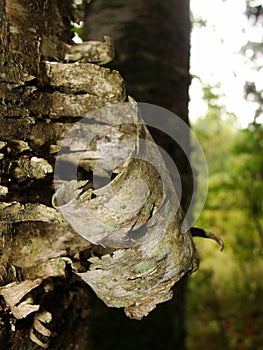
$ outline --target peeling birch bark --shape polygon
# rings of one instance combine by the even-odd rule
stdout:
[[[0,293],[7,309],[0,310],[19,319],[37,311],[41,305],[34,304],[33,295],[44,295],[43,289],[49,290],[49,281],[53,278],[67,278],[66,271],[67,267],[88,284],[109,307],[123,307],[127,316],[138,320],[145,316],[159,304],[172,298],[172,288],[179,279],[198,268],[198,261],[190,230],[182,234],[181,225],[184,217],[169,174],[164,162],[147,129],[138,117],[135,103],[130,98],[127,110],[124,102],[128,100],[123,79],[118,72],[100,66],[113,58],[113,46],[111,38],[105,38],[105,42],[86,42],[78,46],[72,43],[70,30],[64,28],[74,19],[71,1],[0,1],[0,18],[1,22],[0,35],[2,53],[0,57],[0,143],[2,168],[1,175],[0,231],[1,235],[0,262]],[[80,166],[84,174],[82,180],[62,178],[55,179],[57,190],[53,197],[53,204],[56,209],[52,208],[51,197],[54,192],[52,180],[55,164],[66,161],[68,166]],[[39,329],[43,334],[51,335],[37,323],[47,314],[36,314],[30,333],[31,340],[44,347],[48,345],[36,339],[32,329]],[[113,170],[114,178],[100,187],[90,181],[93,175],[103,179],[111,169],[112,164],[117,164]],[[89,113],[88,130],[79,124],[74,129],[73,122]],[[117,113],[112,114],[109,105],[122,105]],[[76,131],[67,146],[65,141],[70,130]],[[103,115],[93,112],[102,108],[109,112]],[[92,141],[87,145],[84,140],[88,135]],[[97,164],[102,158],[104,165],[98,168]],[[86,135],[83,139],[79,136],[84,129]],[[61,152],[66,145],[68,154]]]
[[[2,263],[17,266],[22,269],[23,278],[47,278],[51,276],[63,276],[63,262],[59,274],[54,273],[58,265],[51,263],[64,256],[72,257],[78,252],[88,249],[91,244],[111,248],[111,254],[89,259],[90,267],[88,271],[78,273],[110,307],[125,307],[128,316],[139,319],[150,312],[157,304],[172,297],[171,288],[183,275],[197,269],[197,259],[190,232],[180,233],[183,215],[166,167],[146,128],[139,125],[137,111],[125,119],[132,124],[123,124],[122,116],[125,111],[121,107],[118,116],[109,113],[102,121],[100,114],[92,114],[93,123],[87,132],[97,136],[90,146],[84,150],[78,135],[73,151],[65,159],[59,154],[57,160],[74,163],[78,151],[81,156],[79,163],[86,172],[94,171],[97,160],[101,158],[106,149],[111,149],[111,158],[105,160],[105,164],[117,163],[116,177],[106,186],[96,190],[91,182],[88,190],[82,193],[77,182],[64,183],[58,190],[53,199],[54,206],[59,210],[63,201],[63,215],[66,201],[70,215],[65,217],[74,230],[68,226],[60,215],[54,213],[53,209],[38,204],[2,203],[1,222],[5,249],[10,254],[2,254]],[[55,44],[56,39],[45,34],[39,42],[38,59],[27,56],[19,71],[10,69],[2,72],[1,94],[3,99],[11,106],[13,100],[20,101],[16,109],[8,108],[2,110],[3,116],[0,137],[5,148],[15,150],[15,154],[27,153],[14,162],[6,151],[3,156],[6,160],[8,176],[20,182],[42,180],[53,171],[53,161],[34,156],[34,150],[45,148],[58,150],[72,124],[63,122],[56,123],[49,119],[42,121],[41,113],[49,118],[80,117],[87,112],[112,104],[122,103],[127,99],[122,77],[117,72],[89,62],[102,63],[112,58],[112,41],[107,37],[105,43],[93,42],[76,45]],[[39,91],[35,85],[27,86],[26,82],[32,81],[37,77],[54,89],[51,93]],[[28,9],[26,4],[16,25],[17,30],[11,39],[11,54],[16,55],[12,49],[18,37],[22,35],[20,22]],[[60,57],[65,62],[39,62],[41,53],[44,57]],[[151,159],[154,165],[147,162],[147,150],[141,139],[151,144]],[[14,8],[10,6],[7,10],[12,21]],[[15,234],[15,246],[10,234],[10,227]],[[83,215],[83,207],[89,212],[89,216]],[[3,30],[10,30],[8,20]],[[118,159],[125,159],[124,164],[119,165]],[[18,140],[16,150],[12,140]],[[124,211],[120,207],[124,202],[126,206]],[[18,234],[20,230],[24,232],[23,238]],[[123,138],[128,146],[123,148]],[[38,229],[29,230],[35,225]],[[101,175],[108,170],[106,166]],[[81,60],[76,63],[64,63]],[[101,122],[108,125],[102,127]],[[11,87],[6,81],[12,82]]]
[[[76,233],[96,245],[114,249],[114,253],[97,257],[92,257],[88,260],[91,264],[87,272],[77,274],[94,289],[97,294],[109,307],[124,307],[127,315],[132,318],[139,319],[148,314],[159,303],[169,300],[172,296],[171,287],[185,274],[195,271],[199,265],[190,230],[182,234],[181,227],[184,216],[171,179],[165,164],[146,127],[139,122],[136,105],[130,104],[130,116],[120,110],[112,108],[109,120],[118,120],[118,113],[125,116],[126,123],[132,122],[121,127],[112,125],[100,125],[100,133],[96,126],[97,136],[94,142],[87,144],[87,133],[92,130],[92,125],[79,124],[71,131],[69,137],[64,140],[63,146],[71,149],[74,153],[58,154],[57,163],[61,160],[79,164],[78,151],[89,162],[93,159],[98,161],[102,160],[100,169],[101,173],[109,171],[106,165],[118,164],[115,178],[103,187],[95,189],[82,182],[72,181],[64,183],[57,191],[53,197],[53,205],[60,211]],[[74,140],[74,134],[78,135],[78,139]],[[121,159],[126,161],[120,166]],[[80,127],[83,133],[79,132]]]

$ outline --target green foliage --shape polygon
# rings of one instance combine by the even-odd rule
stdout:
[[[248,57],[253,64],[253,69],[262,74],[262,68],[263,70],[262,62],[263,42],[260,40],[256,42],[248,40],[248,42],[241,49],[241,53]],[[247,99],[256,102],[258,107],[255,113],[254,122],[258,122],[256,121],[259,120],[259,117],[263,117],[263,92],[262,88],[258,87],[256,83],[251,81],[245,83],[245,94]],[[257,26],[260,28],[263,24],[263,6],[256,0],[246,0],[246,14],[248,18],[251,22],[253,26]]]
[[[246,14],[249,19],[253,19],[255,25],[255,23],[263,20],[263,9],[262,4],[259,4],[259,1],[255,0],[246,0]]]
[[[194,16],[192,12],[191,14],[191,22],[193,27],[197,28],[201,28],[206,27],[207,23],[208,22],[204,19],[200,17]]]
[[[241,49],[241,53],[246,56],[250,55],[249,56],[249,58],[253,61],[255,61],[261,56],[262,52],[263,44],[262,42],[256,42],[248,41]],[[261,67],[262,69],[262,66]]]
[[[204,91],[204,96],[208,103],[208,110],[207,115],[199,119],[193,126],[194,131],[202,145],[207,160],[209,173],[209,186],[208,195],[204,210],[196,225],[213,231],[221,236],[225,243],[225,249],[222,253],[218,252],[212,242],[202,241],[197,237],[195,242],[201,257],[200,271],[192,276],[189,283],[187,317],[188,335],[188,350],[196,350],[206,348],[215,350],[228,349],[259,349],[263,342],[263,336],[261,331],[263,324],[263,308],[262,304],[263,288],[263,263],[261,258],[263,247],[263,127],[255,122],[242,131],[238,127],[236,117],[226,112],[225,107],[219,105],[216,89],[208,86]],[[198,162],[193,151],[193,162],[198,172]]]
[[[78,14],[79,20],[78,18],[78,23],[72,23],[73,27],[72,26],[73,33],[77,34],[77,35],[80,39],[82,36],[84,25],[83,18],[86,4],[85,1],[81,0],[74,0],[73,3],[76,9],[76,11]]]
[[[263,249],[263,156],[262,158],[263,150],[263,128],[261,124],[253,123],[246,129],[239,132],[234,150],[235,155],[239,158],[240,161],[237,168],[235,169],[238,186],[244,200],[242,204],[242,209],[246,211],[246,215],[250,218],[254,227],[258,234],[260,241],[261,249]]]

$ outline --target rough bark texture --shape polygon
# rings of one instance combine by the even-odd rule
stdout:
[[[65,284],[68,258],[91,245],[72,231],[55,209],[51,207],[51,203],[54,156],[59,147],[59,142],[70,125],[65,123],[67,119],[53,123],[51,118],[78,116],[78,106],[73,106],[68,102],[72,96],[59,91],[50,84],[48,75],[50,70],[45,61],[64,60],[66,54],[72,54],[71,25],[73,9],[70,1],[0,1],[0,43],[0,90],[1,102],[0,106],[1,192],[0,224],[1,228],[0,285],[1,302],[0,311],[1,322],[0,339],[2,349],[32,349],[37,347],[36,343],[47,346],[50,334],[45,325],[51,321],[49,311],[53,313],[53,320],[49,326],[53,331],[60,331],[59,337],[51,337],[50,346],[55,349],[68,349],[77,346],[88,349],[88,318],[84,315],[88,308],[88,292],[83,283],[69,274]],[[97,100],[93,97],[89,108],[96,108]],[[60,99],[64,101],[63,111],[59,109]],[[83,300],[83,314],[77,309]],[[76,332],[72,334],[69,326],[74,324]]]
[[[106,120],[101,120],[101,114],[93,114],[92,123],[88,123],[88,131],[98,137],[84,148],[80,137],[70,137],[70,143],[65,145],[66,137],[74,122],[84,115],[102,107],[125,102],[127,98],[122,78],[119,73],[100,66],[112,58],[112,41],[106,37],[104,42],[91,42],[75,46],[71,41],[70,21],[76,21],[71,1],[29,1],[23,0],[7,1],[0,0],[0,38],[1,44],[0,69],[0,106],[1,188],[0,223],[2,240],[0,262],[0,289],[1,347],[9,349],[32,349],[38,345],[55,349],[87,349],[91,346],[88,335],[89,321],[89,294],[88,283],[108,306],[125,308],[126,315],[138,319],[146,315],[158,304],[172,297],[171,287],[185,274],[197,268],[196,256],[190,232],[182,234],[180,230],[183,215],[164,164],[157,150],[153,147],[152,154],[167,180],[167,192],[162,188],[157,170],[146,162],[140,160],[148,151],[140,140],[152,141],[147,129],[137,121],[136,107],[132,117],[132,125],[116,125],[115,112]],[[90,181],[97,162],[107,149],[112,149],[107,164],[116,156],[116,143],[128,139],[128,153],[124,163],[115,169],[115,178],[110,182],[116,196],[112,198],[107,185],[96,190]],[[147,192],[133,190],[138,207],[127,215],[121,212],[112,214],[107,205],[115,205],[114,198],[130,203],[132,184],[142,178],[148,187]],[[56,186],[62,185],[53,197],[53,203],[57,210],[52,207],[53,183],[55,159],[74,167],[77,158],[80,162],[81,182],[65,172],[62,177],[55,178]],[[83,214],[74,222],[75,215],[65,216],[65,209],[69,207],[71,211],[88,210],[100,225],[87,226]],[[64,146],[75,153],[63,153]],[[87,156],[78,158],[78,152]],[[57,334],[52,336],[49,328]],[[82,282],[78,275],[87,283]]]

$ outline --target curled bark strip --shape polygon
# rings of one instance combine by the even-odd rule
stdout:
[[[46,311],[44,311],[35,314],[33,325],[29,333],[29,338],[36,344],[43,348],[48,348],[48,342],[44,342],[38,338],[34,331],[36,331],[43,336],[48,338],[52,334],[50,330],[46,328],[43,324],[49,324],[52,320],[52,314]]]
[[[193,237],[198,236],[196,237],[208,238],[213,240],[217,242],[220,246],[220,250],[222,251],[224,247],[224,243],[221,238],[216,235],[210,231],[203,229],[195,227],[192,227],[190,230],[191,233]]]
[[[33,300],[29,297],[23,302],[20,303],[23,297],[27,295],[30,291],[38,287],[42,282],[43,279],[39,278],[34,280],[27,280],[20,283],[13,282],[3,287],[0,287],[0,295],[2,295],[7,305],[10,309],[13,315],[18,319],[24,318],[31,313],[35,312],[39,309],[39,305],[34,305]]]
[[[183,233],[180,230],[184,217],[176,191],[165,162],[147,129],[139,120],[136,109],[132,103],[130,107],[128,123],[127,114],[117,108],[109,108],[104,111],[111,121],[118,119],[118,126],[112,125],[106,121],[100,125],[101,129],[91,140],[86,138],[92,127],[88,122],[75,127],[62,145],[72,151],[58,154],[57,163],[62,158],[77,167],[81,159],[80,154],[84,155],[89,163],[95,156],[97,162],[93,172],[93,185],[82,181],[72,180],[59,187],[53,197],[53,206],[60,211],[75,232],[92,243],[107,248],[114,249],[112,253],[101,256],[87,258],[90,265],[87,271],[77,274],[91,286],[98,296],[110,307],[123,307],[127,316],[136,319],[140,319],[145,316],[159,304],[172,298],[171,288],[181,277],[197,269],[198,262],[190,231]],[[113,179],[109,176],[107,181],[99,186],[96,182],[106,176],[108,172],[116,175]],[[63,171],[56,175],[63,176]],[[120,119],[124,114],[126,119]]]
[[[36,313],[34,320],[34,324],[33,325],[35,330],[36,330],[41,334],[47,337],[48,337],[51,335],[51,331],[44,326],[43,323],[45,324],[49,324],[52,320],[52,315],[50,312],[44,311],[42,312]]]

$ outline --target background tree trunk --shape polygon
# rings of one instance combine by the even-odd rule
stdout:
[[[110,66],[120,71],[125,78],[128,93],[138,101],[150,103],[164,107],[174,112],[188,124],[188,89],[190,82],[189,66],[190,46],[190,16],[189,1],[173,0],[165,1],[155,0],[151,1],[143,0],[114,1],[97,0],[86,7],[86,20],[83,35],[83,40],[101,40],[105,34],[113,37],[115,43],[116,57]],[[185,306],[186,280],[182,280],[174,287],[174,298],[165,304],[161,305],[146,318],[138,323],[125,318],[123,314],[117,310],[106,309],[102,303],[95,303],[92,314],[96,315],[96,319],[91,326],[91,333],[98,349],[107,349],[111,347],[118,349],[135,349],[139,346],[145,350],[149,349],[185,349]],[[175,142],[158,130],[150,130],[156,142],[167,151],[178,167],[183,187],[182,204],[183,209],[187,210],[191,196],[192,186],[192,175],[189,163],[184,153]],[[189,134],[186,143],[190,147]],[[105,322],[100,322],[101,318]],[[100,336],[105,333],[105,337]]]

